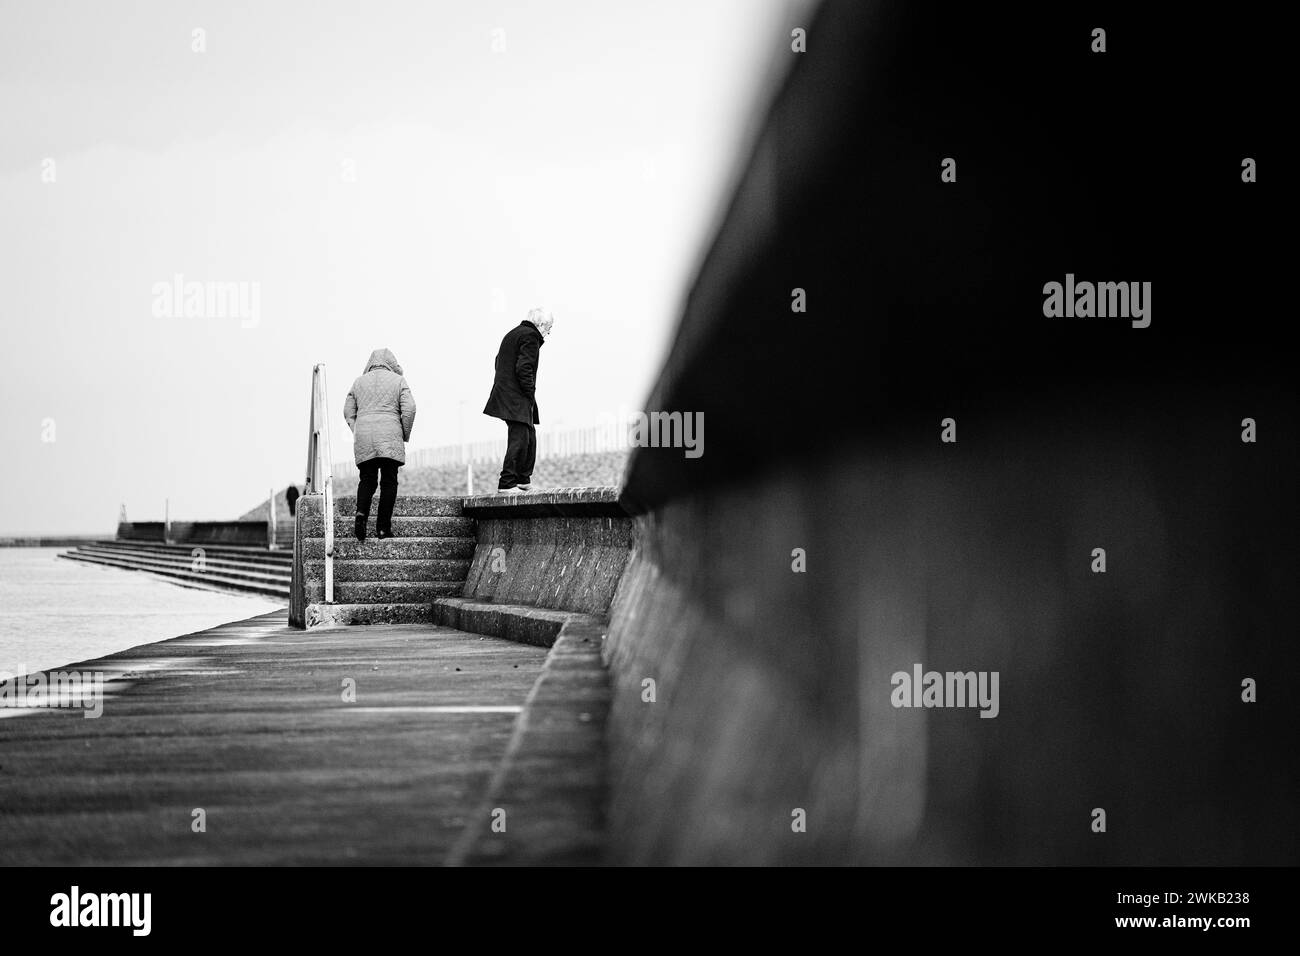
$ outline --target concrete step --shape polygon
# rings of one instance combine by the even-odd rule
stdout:
[[[352,604],[330,604],[312,603],[307,605],[305,612],[306,628],[334,625],[356,625],[422,623],[430,623],[432,614],[430,603]]]
[[[363,543],[359,543],[353,538],[337,537],[334,543],[336,561],[398,559],[446,559],[467,560],[472,558],[476,543],[474,538],[420,537],[393,538],[382,540],[370,537]],[[312,537],[301,539],[303,557],[308,560],[324,558],[324,539]]]
[[[497,604],[458,597],[439,597],[433,603],[433,623],[465,631],[551,648],[563,628],[570,625],[603,630],[607,625],[607,618],[598,615],[541,608],[524,605]]]
[[[475,534],[475,522],[471,519],[459,517],[431,516],[393,516],[392,529],[395,537],[462,537],[473,538]],[[334,533],[336,537],[354,538],[355,526],[351,512],[336,511]],[[322,537],[324,530],[323,515],[304,516],[301,532],[305,537]],[[367,536],[375,536],[377,516],[372,513],[367,520]]]
[[[612,487],[588,487],[539,490],[516,495],[481,494],[462,498],[462,507],[464,515],[474,518],[597,517],[627,518],[627,511],[618,503],[619,491]]]
[[[287,580],[282,586],[232,577],[211,572],[198,573],[193,571],[143,565],[137,562],[113,558],[102,555],[92,555],[73,551],[61,554],[61,558],[156,575],[198,587],[254,593],[288,600],[290,588]]]
[[[249,563],[279,565],[292,565],[292,550],[272,551],[262,548],[250,548],[224,545],[178,544],[167,545],[160,542],[144,542],[113,540],[105,540],[93,543],[96,547],[110,547],[127,551],[135,551],[152,552],[161,554],[190,556],[196,548],[201,548],[207,559],[219,558],[236,560],[242,563]]]
[[[461,497],[406,496],[399,493],[395,501],[394,516],[409,517],[458,517],[462,516]],[[344,495],[334,497],[335,514],[340,515],[354,515],[356,510],[356,495]],[[304,515],[320,515],[322,498],[314,496],[300,500],[300,509]],[[372,505],[372,513],[377,510],[378,494]]]
[[[188,553],[168,553],[146,552],[96,545],[78,547],[77,552],[152,566],[170,567],[185,570],[196,571],[194,564],[197,559]],[[258,580],[287,581],[291,578],[292,566],[288,563],[246,563],[235,560],[214,558],[204,554],[203,565],[205,571]]]
[[[466,579],[471,562],[467,560],[453,559],[391,559],[335,561],[334,566],[334,581],[377,582],[455,582],[459,588]],[[305,562],[308,579],[323,580],[325,563],[320,558]]]
[[[459,582],[423,582],[339,581],[335,580],[333,602],[343,604],[409,604],[420,603],[431,604],[434,599],[440,597],[457,596],[462,592],[463,584]],[[324,603],[324,580],[311,579],[305,582],[306,599],[308,603]]]

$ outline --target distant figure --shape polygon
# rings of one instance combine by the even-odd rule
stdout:
[[[536,457],[536,426],[540,421],[535,396],[535,391],[540,347],[553,328],[554,318],[550,313],[540,309],[532,309],[521,324],[506,334],[501,343],[495,362],[495,377],[491,393],[484,410],[484,414],[505,420],[508,430],[507,447],[498,486],[498,494],[517,494],[533,490],[531,477]]]
[[[389,349],[378,349],[372,353],[361,376],[354,381],[345,401],[344,416],[354,435],[354,458],[360,472],[355,521],[355,537],[364,542],[370,505],[378,482],[380,495],[375,534],[379,539],[392,538],[391,521],[398,483],[397,471],[405,462],[404,442],[409,441],[416,412],[413,396],[403,376],[403,370]]]
[[[285,493],[285,497],[289,513],[292,518],[296,513],[296,503],[300,495],[298,489],[292,483],[287,489]]]

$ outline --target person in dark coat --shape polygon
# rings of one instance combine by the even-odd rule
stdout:
[[[285,497],[290,516],[293,517],[296,513],[296,502],[301,495],[295,485],[289,485],[285,493]]]
[[[508,429],[507,446],[498,486],[498,494],[516,494],[532,490],[531,478],[536,456],[536,425],[541,422],[535,396],[540,347],[553,328],[554,317],[543,309],[532,309],[522,323],[504,336],[496,357],[494,383],[483,414],[504,420]]]

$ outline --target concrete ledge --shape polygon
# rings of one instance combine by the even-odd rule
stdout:
[[[309,603],[305,610],[305,622],[308,629],[320,626],[425,623],[430,623],[431,609],[429,603],[347,604],[331,604]]]
[[[595,865],[605,860],[605,754],[604,731],[610,700],[609,677],[601,659],[605,625],[575,622],[565,623],[521,712],[505,756],[490,785],[486,801],[449,856],[448,865]],[[490,824],[504,810],[505,832],[494,832]]]
[[[474,518],[595,517],[626,517],[627,513],[618,502],[618,490],[611,487],[600,487],[534,492],[515,495],[479,495],[463,498],[463,515]]]
[[[441,597],[433,601],[433,621],[437,624],[461,630],[544,647],[553,647],[566,625],[593,627],[603,631],[607,621],[604,617],[583,613],[541,608],[524,605],[501,604],[454,597]]]

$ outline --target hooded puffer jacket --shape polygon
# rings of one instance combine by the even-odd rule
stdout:
[[[409,441],[417,407],[403,376],[403,370],[389,349],[379,349],[372,352],[362,375],[355,380],[345,400],[344,416],[354,436],[354,457],[357,465],[373,458],[389,458],[405,464],[404,442]]]

